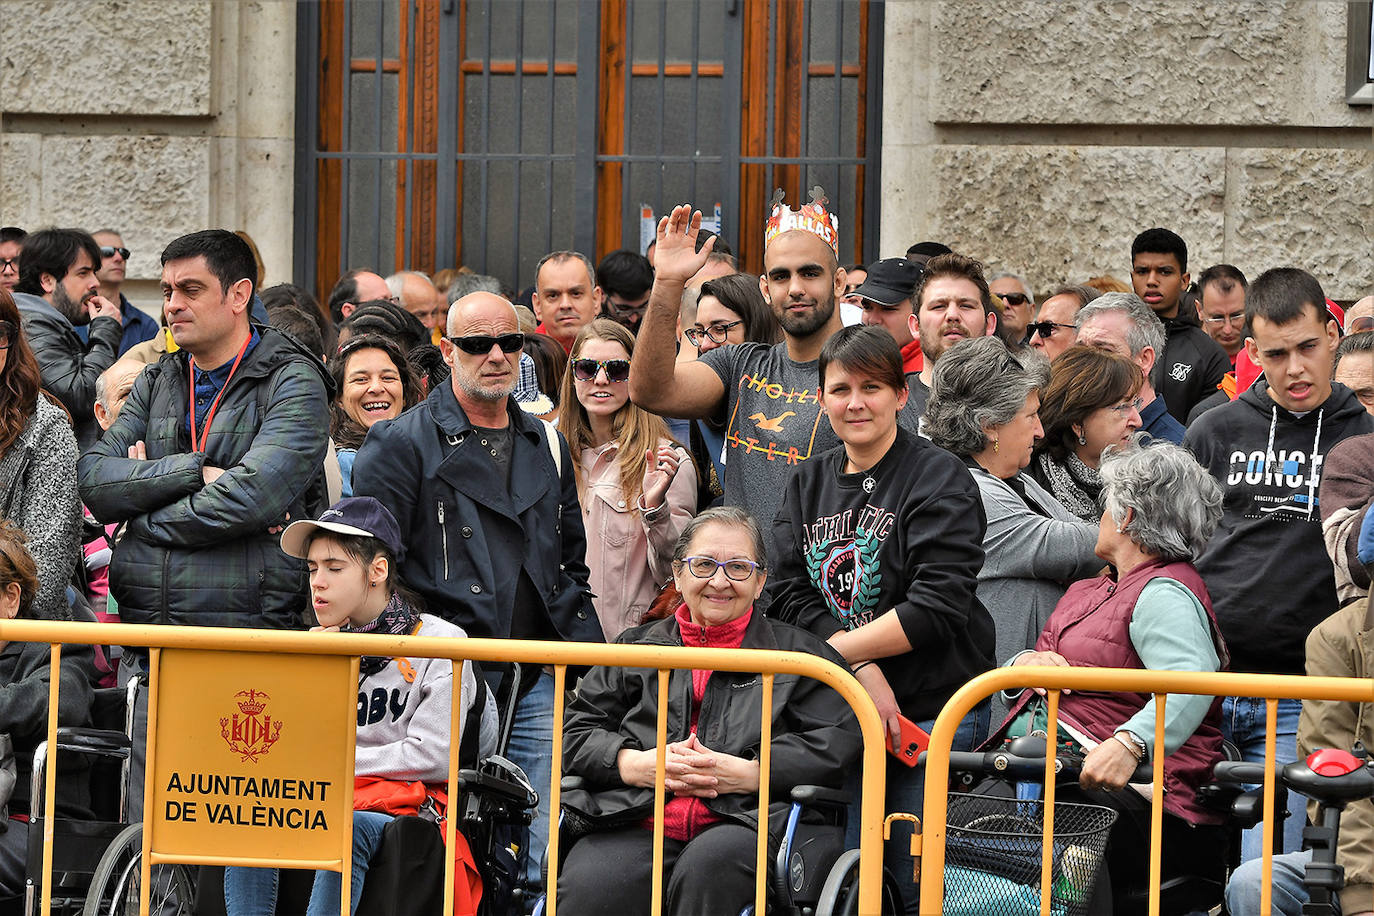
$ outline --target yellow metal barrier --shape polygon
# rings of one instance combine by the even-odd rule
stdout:
[[[1263,796],[1263,828],[1264,846],[1261,885],[1261,912],[1270,910],[1275,789],[1275,736],[1278,699],[1324,700],[1374,704],[1374,680],[1364,679],[1072,667],[1017,666],[990,671],[964,685],[943,708],[933,729],[927,759],[920,869],[924,877],[920,889],[920,913],[940,914],[943,907],[949,755],[954,734],[962,718],[980,702],[999,691],[1035,687],[1046,688],[1048,698],[1049,734],[1054,734],[1058,724],[1058,702],[1061,690],[1121,691],[1153,694],[1156,702],[1156,724],[1152,760],[1164,760],[1163,723],[1167,694],[1267,698],[1266,773]],[[1050,916],[1053,821],[1055,741],[1047,742],[1040,908],[1043,916]],[[1149,914],[1157,916],[1160,907],[1162,804],[1152,804],[1151,821]],[[1154,766],[1152,799],[1163,798],[1163,767]]]
[[[820,657],[795,652],[655,646],[335,633],[315,633],[238,629],[10,620],[0,621],[0,641],[50,643],[53,667],[50,689],[49,746],[55,748],[61,644],[82,644],[334,656],[398,656],[529,664],[554,666],[555,690],[552,779],[548,788],[551,817],[556,817],[560,794],[562,752],[563,696],[567,666],[614,666],[657,669],[660,677],[655,806],[656,819],[653,875],[662,876],[662,858],[667,680],[670,671],[695,669],[761,673],[763,680],[760,810],[755,912],[763,913],[767,883],[767,815],[771,700],[774,675],[786,674],[812,678],[833,687],[855,711],[863,738],[860,825],[859,912],[867,915],[879,911],[886,756],[882,724],[867,692],[849,672]],[[53,832],[51,816],[45,822],[43,846],[44,877],[40,912],[49,916]],[[148,913],[149,833],[144,833],[142,913]],[[445,912],[452,910],[453,858],[446,855]],[[48,767],[45,810],[54,811],[56,766]],[[453,730],[456,736],[461,702],[461,678],[455,677]],[[550,829],[550,874],[557,874],[557,829]],[[450,781],[456,779],[458,740],[450,742]],[[661,913],[661,881],[654,880],[652,913]],[[550,883],[546,912],[556,916],[556,882]],[[344,895],[348,893],[349,862],[342,861]],[[160,862],[192,861],[192,857],[157,857]],[[454,821],[446,823],[447,841],[453,842]],[[947,722],[944,740],[947,748],[952,728]],[[264,865],[264,860],[245,861],[241,864]]]

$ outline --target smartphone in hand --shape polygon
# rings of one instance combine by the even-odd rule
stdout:
[[[887,751],[908,767],[913,767],[917,764],[920,754],[927,749],[930,741],[930,735],[906,717],[899,714],[901,731],[899,743],[894,746],[889,733],[887,741]]]

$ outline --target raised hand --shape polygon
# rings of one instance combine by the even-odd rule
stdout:
[[[674,446],[660,445],[657,450],[645,450],[645,471],[642,484],[643,506],[646,510],[652,510],[662,505],[668,489],[682,462],[682,451]]]
[[[701,211],[693,211],[689,205],[679,205],[658,222],[654,261],[656,278],[675,282],[684,283],[702,268],[714,247],[715,237],[708,240],[698,252],[696,248],[702,217]]]

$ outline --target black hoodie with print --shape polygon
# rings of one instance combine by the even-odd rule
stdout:
[[[1190,412],[1200,402],[1213,394],[1232,365],[1224,350],[1200,326],[1193,306],[1183,303],[1175,317],[1162,320],[1167,335],[1163,353],[1157,355],[1155,364],[1150,374],[1152,385],[1165,402],[1169,413],[1181,424],[1187,424]]]
[[[1200,416],[1188,430],[1184,443],[1220,484],[1223,492],[1223,518],[1196,564],[1206,584],[1236,672],[1303,674],[1305,640],[1311,629],[1339,608],[1332,566],[1323,543],[1318,495],[1322,463],[1331,448],[1348,437],[1374,431],[1374,421],[1349,389],[1337,383],[1323,405],[1298,417],[1273,402],[1263,377],[1239,397]]]

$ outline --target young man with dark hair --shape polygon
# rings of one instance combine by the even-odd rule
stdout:
[[[1249,288],[1245,313],[1250,334],[1244,345],[1265,374],[1235,400],[1201,414],[1183,440],[1221,485],[1224,497],[1222,522],[1196,564],[1207,585],[1217,619],[1231,651],[1232,671],[1302,675],[1305,640],[1311,629],[1339,608],[1332,564],[1324,547],[1318,497],[1325,457],[1339,441],[1374,430],[1374,420],[1349,389],[1330,380],[1339,331],[1326,309],[1324,293],[1314,276],[1292,267],[1266,271]],[[1230,696],[1223,703],[1224,732],[1248,760],[1264,760],[1265,700]],[[1278,700],[1278,760],[1295,760],[1299,700]],[[1286,848],[1297,849],[1303,823],[1302,798],[1290,795],[1291,817],[1284,827]],[[1259,854],[1259,837],[1246,835],[1246,859]]]
[[[955,252],[934,256],[926,264],[912,297],[917,309],[909,319],[911,332],[918,336],[923,357],[923,366],[919,374],[908,377],[910,392],[908,409],[923,415],[930,391],[935,364],[946,349],[967,338],[996,335],[1000,317],[993,306],[989,287],[980,262]]]
[[[644,256],[629,250],[621,249],[608,253],[597,266],[596,274],[597,284],[603,291],[603,314],[621,324],[633,333],[637,331],[646,309],[653,281],[653,267]]]
[[[164,311],[177,349],[143,371],[114,423],[77,464],[83,501],[101,523],[127,522],[126,533],[115,548],[110,567],[110,591],[125,622],[297,629],[307,593],[305,564],[282,553],[273,530],[289,518],[313,518],[325,503],[321,472],[328,436],[328,406],[332,383],[318,357],[275,328],[250,324],[249,312],[257,269],[251,250],[237,235],[224,230],[207,230],[174,240],[162,253]],[[147,649],[126,648],[120,661],[121,684],[135,672],[148,672]],[[142,802],[143,742],[135,740],[133,803]]]
[[[1192,309],[1180,309],[1181,297],[1189,285],[1186,244],[1181,237],[1166,228],[1151,228],[1139,234],[1131,245],[1133,291],[1165,322],[1166,344],[1156,363],[1152,378],[1155,388],[1164,399],[1169,412],[1180,423],[1186,424],[1190,410],[1200,401],[1214,393],[1231,365],[1226,353],[1200,328]]]
[[[120,307],[99,295],[96,271],[102,262],[99,247],[91,236],[82,230],[51,228],[32,233],[25,240],[21,271],[14,298],[21,315],[24,331],[39,363],[43,387],[59,399],[72,416],[79,449],[88,448],[101,434],[93,414],[96,380],[118,357],[122,334]],[[89,325],[86,341],[76,331],[77,326]]]

